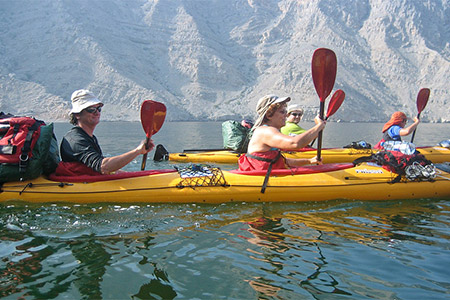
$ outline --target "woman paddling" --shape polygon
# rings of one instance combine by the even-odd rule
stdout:
[[[384,125],[382,130],[383,136],[381,140],[373,147],[376,149],[381,149],[383,148],[381,144],[387,141],[402,141],[401,137],[406,136],[410,134],[415,130],[418,125],[420,121],[417,117],[414,117],[414,123],[409,126],[405,128],[407,121],[407,116],[402,112],[398,111],[393,113],[390,120]]]
[[[311,141],[317,137],[319,132],[324,129],[326,123],[317,116],[314,120],[316,125],[303,133],[295,136],[288,136],[281,133],[279,129],[285,125],[287,113],[287,104],[290,100],[289,96],[280,98],[274,95],[267,95],[258,100],[256,111],[257,109],[258,117],[255,123],[253,134],[248,146],[248,153],[240,157],[239,162],[239,169],[243,171],[258,170],[268,170],[270,166],[274,169],[284,169],[309,164],[319,163],[316,157],[309,159],[294,159],[284,158],[281,154],[280,149],[287,150],[295,150],[307,146]]]

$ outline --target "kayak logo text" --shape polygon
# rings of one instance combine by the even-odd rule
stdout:
[[[384,171],[377,169],[379,170],[363,169],[355,169],[356,173],[371,174],[382,174],[383,172]]]

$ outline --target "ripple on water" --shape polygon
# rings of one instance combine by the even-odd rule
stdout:
[[[408,299],[415,296],[445,298],[449,285],[446,267],[450,221],[448,200],[420,200],[416,201],[386,201],[369,203],[338,201],[319,203],[261,204],[236,203],[221,205],[111,205],[107,204],[87,205],[60,204],[47,206],[16,204],[0,205],[0,283],[3,288],[0,295],[16,298],[26,294],[36,298],[129,298],[130,294],[137,298],[263,298],[334,297],[338,295],[354,298],[391,298]]]

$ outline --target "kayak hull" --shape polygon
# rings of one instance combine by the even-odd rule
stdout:
[[[229,150],[217,150],[215,151],[201,151],[193,152],[173,153],[169,154],[169,161],[177,162],[210,163],[232,164],[236,164],[239,158],[242,154]],[[321,149],[322,160],[324,164],[335,163],[342,163],[351,162],[358,158],[376,153],[377,150],[373,149],[334,148]],[[450,149],[436,146],[437,147],[418,147],[417,150],[433,163],[441,163],[446,161],[450,161]],[[309,150],[307,151],[284,152],[284,156],[288,158],[314,158],[317,154],[317,150]]]
[[[378,200],[412,199],[429,198],[450,198],[450,174],[443,171],[437,170],[437,176],[434,181],[409,181],[405,179],[400,182],[392,183],[396,175],[378,166],[365,163],[355,167],[337,168],[333,170],[315,173],[298,174],[280,173],[275,172],[274,176],[270,176],[266,190],[262,194],[261,189],[264,179],[263,174],[257,175],[242,174],[235,171],[223,171],[218,168],[214,168],[217,174],[213,176],[196,176],[184,178],[177,172],[173,172],[97,182],[84,182],[54,181],[41,177],[31,181],[6,183],[1,187],[0,202],[16,200],[38,203],[50,202],[95,203],[103,202],[126,203],[207,203],[244,202],[292,202],[323,201],[337,199],[359,200],[363,201]],[[311,166],[311,170],[317,167],[323,166]]]

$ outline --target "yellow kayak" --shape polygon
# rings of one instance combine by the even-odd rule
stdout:
[[[219,168],[193,165],[180,170],[159,170],[123,173],[112,175],[69,177],[51,177],[52,180],[42,177],[30,181],[5,183],[1,186],[0,201],[19,200],[38,203],[45,202],[58,203],[62,202],[83,203],[105,202],[130,203],[200,203],[249,202],[289,202],[322,201],[336,199],[363,200],[383,200],[433,198],[450,198],[450,174],[437,168],[434,180],[413,181],[403,178],[400,182],[392,183],[398,175],[371,163],[364,163],[357,166],[350,164],[331,164],[316,166],[307,166],[289,170],[273,170],[268,180],[266,189],[262,193],[265,171],[256,172],[224,171]],[[87,182],[95,179],[103,181]]]
[[[177,162],[214,163],[233,164],[237,163],[239,158],[242,154],[235,151],[229,150],[199,151],[201,150],[178,153],[169,153],[169,161]],[[376,149],[364,149],[342,148],[326,148],[321,151],[322,159],[324,164],[333,163],[341,163],[352,162],[356,159],[365,156],[369,156],[377,151]],[[433,163],[441,163],[446,161],[450,161],[450,149],[438,146],[434,147],[418,147],[417,150]],[[311,149],[305,151],[283,152],[284,156],[288,158],[311,158],[317,155],[317,149]]]

